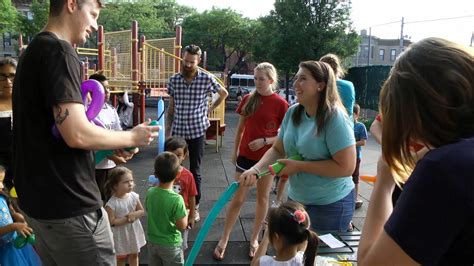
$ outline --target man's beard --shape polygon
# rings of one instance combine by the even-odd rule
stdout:
[[[186,78],[194,78],[195,75],[197,71],[197,68],[188,69],[183,66],[182,69],[182,75]]]

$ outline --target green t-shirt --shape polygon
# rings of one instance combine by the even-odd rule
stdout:
[[[166,246],[180,246],[182,242],[182,238],[181,233],[176,226],[176,221],[186,216],[187,214],[184,202],[182,196],[169,189],[164,189],[157,187],[152,187],[148,189],[145,205],[147,212],[147,233],[149,241],[155,244]]]

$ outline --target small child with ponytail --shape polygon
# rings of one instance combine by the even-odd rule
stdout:
[[[318,247],[319,241],[316,233],[310,229],[310,222],[309,217],[304,208],[305,207],[297,202],[289,201],[279,206],[270,210],[268,217],[268,230],[265,230],[264,237],[251,264],[252,266],[291,265],[301,265],[310,266],[314,265],[316,255]],[[265,255],[268,247],[269,242],[271,244],[276,253],[276,256],[271,256]],[[304,252],[299,250],[302,245],[307,240],[306,250]]]

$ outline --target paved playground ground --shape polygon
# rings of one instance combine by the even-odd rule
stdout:
[[[228,102],[225,117],[226,128],[222,146],[217,154],[214,141],[209,141],[206,147],[201,170],[202,174],[202,197],[200,207],[201,221],[196,223],[189,235],[189,252],[201,226],[213,205],[233,180],[235,168],[230,161],[238,119],[238,115],[235,113],[236,103]],[[213,260],[212,255],[213,250],[223,230],[225,213],[227,212],[227,205],[219,215],[211,228],[196,260],[194,265],[209,265],[224,264],[247,265],[251,262],[248,256],[249,244],[248,240],[250,236],[254,218],[256,195],[256,189],[251,189],[247,200],[233,229],[227,249],[225,259],[221,262]],[[133,170],[136,183],[135,190],[140,196],[143,203],[148,186],[147,181],[148,176],[153,173],[153,163],[157,152],[156,139],[152,145],[144,148],[129,162],[125,166]],[[375,174],[377,158],[380,154],[380,146],[370,137],[362,152],[361,174]],[[355,212],[353,222],[357,229],[362,229],[367,210],[368,203],[373,186],[365,182],[361,182],[359,191],[360,197],[364,202],[363,206]],[[147,106],[146,110],[147,118],[157,119],[157,108]],[[146,265],[148,261],[146,245],[141,251],[140,258],[140,264]],[[142,217],[142,223],[146,231],[146,217]]]

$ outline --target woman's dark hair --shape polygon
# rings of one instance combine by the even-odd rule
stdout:
[[[380,108],[383,118],[382,152],[387,164],[398,174],[395,180],[402,182],[411,172],[415,165],[415,158],[408,145],[415,140],[429,147],[436,148],[474,135],[474,51],[467,47],[439,38],[428,38],[411,45],[396,61],[380,93]]]
[[[89,80],[90,79],[96,80],[102,83],[102,82],[107,81],[107,79],[105,75],[103,75],[102,71],[98,72],[97,72],[89,76]]]
[[[120,115],[121,112],[125,112],[127,110],[128,106],[124,102],[118,101],[117,111]],[[117,95],[118,97],[123,99],[124,95],[124,93],[118,93]]]
[[[185,54],[186,52],[192,55],[198,55],[199,58],[201,58],[202,52],[199,46],[198,46],[194,44],[191,44],[186,46],[183,48]]]
[[[105,203],[112,196],[114,192],[114,188],[120,181],[123,175],[128,174],[132,175],[133,177],[133,172],[129,169],[125,167],[121,166],[120,166],[111,170],[108,175],[107,180],[105,184],[105,191],[106,199]]]
[[[177,136],[171,136],[165,140],[164,149],[166,151],[172,152],[180,148],[182,148],[184,152],[184,154],[187,154],[188,152],[188,147],[187,143],[184,138]]]
[[[274,235],[277,234],[281,237],[283,237],[284,245],[296,245],[302,243],[307,240],[308,242],[304,255],[304,266],[310,266],[314,265],[314,261],[317,253],[319,242],[317,234],[310,229],[310,223],[309,218],[302,204],[292,201],[288,201],[278,207],[270,209],[268,217],[268,226],[270,241],[271,242]],[[305,218],[298,217],[297,212],[303,213]]]
[[[178,157],[172,152],[165,151],[158,155],[155,160],[154,167],[154,173],[156,177],[160,180],[160,183],[168,183],[174,180],[179,172],[181,166],[180,165]]]
[[[324,83],[325,86],[319,95],[319,99],[315,99],[318,103],[318,107],[316,113],[317,134],[322,132],[326,123],[339,109],[344,113],[348,113],[343,105],[339,95],[333,70],[332,70],[331,66],[324,62],[318,61],[306,61],[300,63],[299,67],[308,70],[313,78],[319,83]],[[300,104],[295,107],[296,108],[292,115],[292,121],[297,125],[301,122],[301,118],[305,110],[303,106]]]

